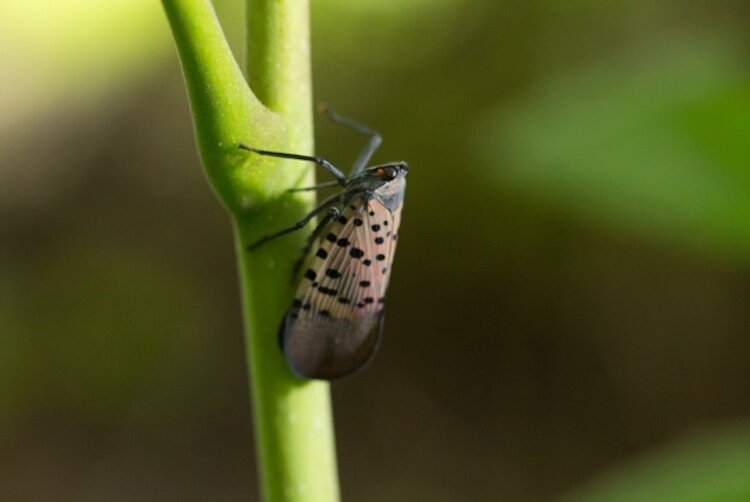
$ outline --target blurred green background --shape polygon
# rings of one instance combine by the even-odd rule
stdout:
[[[411,165],[404,223],[392,281],[385,344],[369,371],[333,386],[342,491],[345,500],[750,500],[750,50],[750,4],[743,2],[643,1],[319,1],[312,2],[315,97],[381,130],[386,140],[375,160],[407,159]],[[237,282],[229,220],[202,177],[178,61],[159,2],[119,0],[0,3],[0,500],[255,500],[257,489]],[[347,167],[362,146],[362,138],[317,119],[317,152]],[[235,48],[242,48],[242,2],[216,2]]]

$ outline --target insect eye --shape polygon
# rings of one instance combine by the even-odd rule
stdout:
[[[398,172],[392,167],[380,167],[374,172],[379,176],[386,181],[390,181],[396,178]]]

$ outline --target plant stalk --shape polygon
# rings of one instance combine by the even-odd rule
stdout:
[[[312,195],[301,193],[288,194],[287,189],[313,183],[314,168],[304,163],[279,159],[262,158],[237,149],[240,142],[264,148],[308,154],[313,152],[312,105],[308,0],[247,0],[249,87],[231,54],[209,0],[162,0],[179,52],[193,114],[198,145],[207,177],[232,216],[240,280],[260,484],[264,501],[336,502],[339,495],[329,384],[299,379],[289,371],[278,344],[278,328],[293,298],[292,267],[304,244],[304,231],[273,241],[250,253],[246,245],[300,219],[312,206]]]

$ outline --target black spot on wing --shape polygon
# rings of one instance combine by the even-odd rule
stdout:
[[[336,296],[338,293],[338,291],[334,289],[328,288],[324,286],[320,286],[319,285],[318,290],[321,294],[331,296]]]

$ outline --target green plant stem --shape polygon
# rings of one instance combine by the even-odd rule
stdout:
[[[269,108],[287,118],[290,126],[288,144],[304,152],[313,153],[313,133],[309,19],[309,5],[307,0],[247,0],[247,33],[248,79],[251,87],[260,100]]]
[[[259,472],[264,490],[264,501],[338,501],[338,484],[330,399],[329,384],[319,381],[303,381],[291,375],[280,354],[277,338],[280,321],[289,305],[290,295],[272,294],[278,287],[280,263],[275,262],[269,253],[258,257],[248,256],[244,249],[248,240],[238,226],[237,252],[240,257],[240,273],[242,281],[250,374],[254,405],[256,436],[259,461]],[[281,269],[287,277],[288,268],[284,265]]]
[[[278,347],[278,328],[293,295],[292,266],[302,247],[305,235],[292,235],[269,243],[251,254],[246,245],[300,218],[312,205],[310,194],[286,194],[286,189],[313,182],[313,167],[302,163],[252,155],[237,149],[239,142],[276,150],[313,153],[309,43],[309,6],[307,0],[248,0],[248,22],[249,88],[233,58],[208,0],[162,0],[179,52],[187,86],[201,158],[212,186],[232,214],[239,268],[261,490],[265,501],[338,501],[339,495],[329,385],[324,382],[302,380],[291,374]]]

